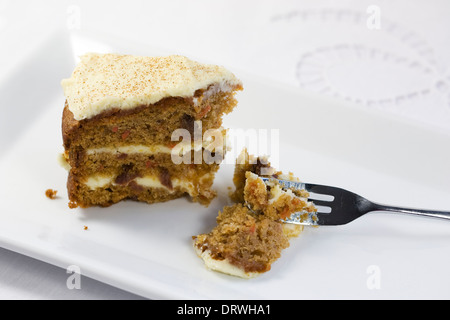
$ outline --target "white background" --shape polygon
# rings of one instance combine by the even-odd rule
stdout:
[[[14,68],[25,57],[33,53],[47,35],[57,29],[75,33],[103,32],[147,44],[152,47],[201,59],[223,65],[232,70],[241,70],[297,87],[349,101],[362,108],[377,109],[416,121],[450,134],[450,57],[450,24],[448,17],[450,2],[445,0],[423,1],[246,1],[242,0],[210,1],[40,1],[0,0],[0,87],[14,72]],[[68,274],[64,270],[0,248],[0,299],[133,299],[139,297],[82,276],[81,290],[69,290],[66,285]]]

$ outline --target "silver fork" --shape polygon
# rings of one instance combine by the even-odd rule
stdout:
[[[384,205],[372,202],[361,196],[352,192],[336,187],[307,183],[260,177],[266,184],[271,180],[276,180],[283,189],[296,189],[305,190],[310,193],[309,201],[311,199],[317,209],[317,213],[309,215],[307,219],[304,218],[306,212],[299,212],[293,214],[283,222],[296,224],[311,225],[344,225],[364,215],[369,212],[380,211],[400,213],[446,219],[450,220],[450,211],[425,210]]]

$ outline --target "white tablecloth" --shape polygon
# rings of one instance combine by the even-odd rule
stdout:
[[[0,83],[14,72],[14,67],[38,45],[42,36],[54,28],[76,33],[94,30],[145,43],[169,52],[180,53],[224,65],[233,70],[241,70],[305,89],[353,102],[362,108],[376,109],[450,133],[450,21],[448,17],[450,2],[446,0],[415,1],[407,0],[398,1],[380,0],[375,2],[362,0],[334,1],[245,1],[241,0],[145,1],[132,0],[122,1],[44,1],[0,0]],[[69,275],[65,270],[0,248],[0,299],[117,299],[140,298],[131,294],[87,278],[81,277],[81,289],[69,290],[66,284]]]

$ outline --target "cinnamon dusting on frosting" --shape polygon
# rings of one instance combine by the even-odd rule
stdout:
[[[224,90],[242,86],[241,82],[230,72],[221,66],[198,63],[180,55],[174,55],[162,57],[147,57],[127,55],[89,53],[82,56],[80,61],[70,78],[62,80],[62,86],[70,109],[76,120],[88,119],[105,111],[116,108],[121,109],[129,109],[139,106],[153,104],[166,97],[192,97],[196,90],[204,89],[213,84],[219,84]]]

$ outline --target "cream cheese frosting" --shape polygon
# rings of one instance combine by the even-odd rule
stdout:
[[[115,185],[116,175],[108,175],[98,174],[89,176],[84,183],[92,190],[99,188],[104,188],[110,185]],[[133,179],[137,184],[143,187],[150,188],[161,188],[166,189],[170,192],[174,192],[174,189],[169,189],[161,183],[160,179],[156,176],[146,175],[147,176],[140,177]],[[171,181],[173,188],[178,188],[188,193],[193,196],[198,194],[198,190],[191,181],[174,178]],[[211,177],[211,173],[208,173],[199,178],[200,182]]]
[[[230,71],[220,66],[199,63],[180,55],[175,55],[159,57],[149,57],[126,55],[89,53],[80,57],[80,61],[73,72],[70,78],[62,80],[61,84],[70,110],[76,120],[88,119],[103,112],[114,108],[123,109],[130,109],[138,106],[153,104],[167,97],[192,97],[197,89],[206,89],[213,84],[222,90],[230,91],[243,84]]]
[[[211,255],[211,250],[204,250],[204,251],[196,246],[194,241],[194,248],[198,256],[203,259],[206,267],[211,270],[238,277],[247,279],[254,278],[261,274],[257,272],[247,272],[241,268],[238,267],[232,264],[226,259],[220,260],[214,259]]]

